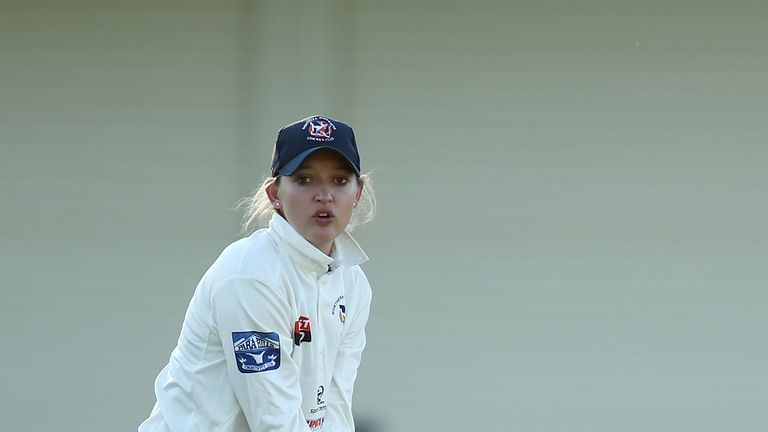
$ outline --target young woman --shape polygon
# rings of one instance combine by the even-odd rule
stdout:
[[[272,159],[272,174],[246,203],[245,230],[250,235],[228,246],[200,280],[186,313],[177,347],[155,381],[156,402],[149,418],[138,427],[140,432],[169,431],[241,431],[264,432],[354,431],[351,406],[353,388],[365,341],[365,330],[371,299],[371,288],[359,265],[368,258],[347,231],[354,216],[371,219],[374,201],[365,175],[361,175],[360,160],[353,131],[347,124],[322,116],[313,116],[280,129]],[[267,219],[269,227],[255,230],[260,221]]]

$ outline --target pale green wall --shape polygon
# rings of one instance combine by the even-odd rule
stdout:
[[[379,219],[356,234],[373,260],[365,268],[376,290],[367,349],[356,393],[357,412],[369,431],[478,430],[565,431],[752,431],[766,429],[768,297],[767,164],[768,72],[768,7],[759,2],[356,2],[310,2],[3,2],[0,20],[0,330],[5,353],[0,361],[0,431],[133,430],[153,405],[152,382],[174,345],[186,304],[199,277],[223,247],[237,236],[238,214],[230,208],[264,176],[277,128],[314,111],[340,117],[355,126],[366,170],[373,170],[380,202]]]

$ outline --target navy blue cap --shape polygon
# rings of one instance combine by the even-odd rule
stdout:
[[[354,135],[352,128],[343,122],[320,115],[316,115],[287,125],[279,131],[272,158],[272,176],[283,175],[292,175],[309,155],[318,150],[325,149],[334,150],[345,158],[356,175],[360,176],[360,159]]]

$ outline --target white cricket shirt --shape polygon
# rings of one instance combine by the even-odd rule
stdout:
[[[349,234],[343,233],[335,241],[331,258],[307,242],[282,216],[275,215],[267,227],[228,246],[200,280],[187,310],[177,346],[155,381],[156,402],[149,418],[138,427],[140,432],[180,431],[221,432],[307,432],[311,431],[338,432],[354,430],[351,408],[353,387],[365,342],[365,326],[368,318],[371,298],[370,286],[359,265],[368,258]]]

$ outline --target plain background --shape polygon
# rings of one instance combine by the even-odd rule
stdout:
[[[154,377],[167,361],[195,284],[223,247],[238,237],[239,213],[232,208],[258,184],[266,172],[278,128],[317,111],[346,121],[355,127],[366,171],[373,171],[380,207],[377,220],[355,233],[372,259],[365,267],[375,291],[367,348],[356,391],[356,415],[366,432],[499,430],[542,431],[755,431],[768,429],[767,258],[768,7],[764,1],[305,1],[2,1],[0,16],[0,222],[0,431],[133,431],[152,409]]]

